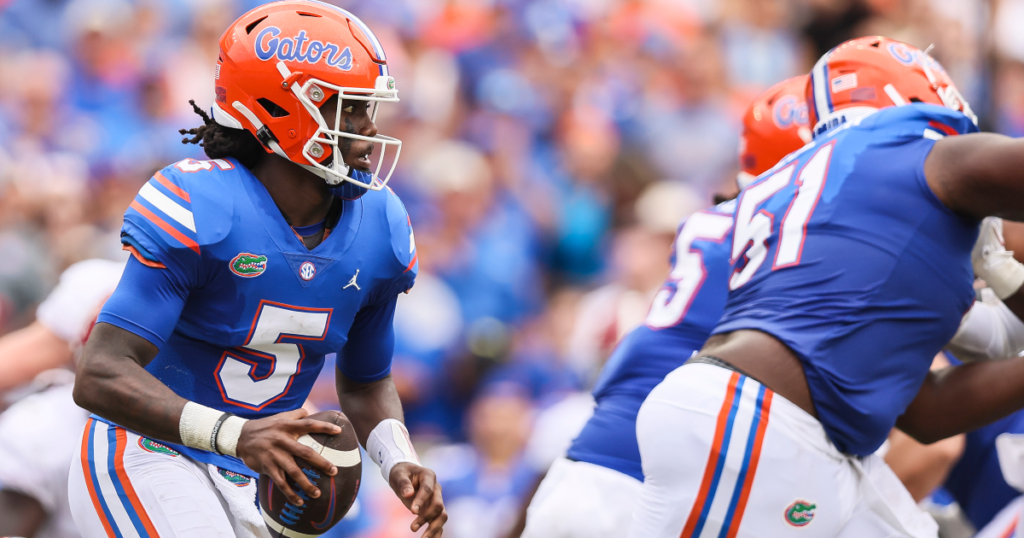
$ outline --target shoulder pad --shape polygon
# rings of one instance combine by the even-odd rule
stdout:
[[[230,229],[230,225],[220,225],[218,221],[231,222],[233,193],[219,179],[225,178],[224,171],[233,174],[239,164],[226,160],[199,161],[192,159],[185,159],[158,172],[143,186],[125,213],[122,241],[129,250],[136,249],[145,258],[154,257],[163,265],[169,263],[167,257],[176,259],[179,264],[192,265],[196,260],[189,261],[190,256],[197,258],[202,254],[202,246],[219,241]]]
[[[934,139],[963,134],[978,132],[978,128],[973,121],[961,112],[932,104],[914,103],[914,104],[884,109],[871,117],[872,129],[893,128],[898,132],[905,129],[912,134]]]
[[[380,192],[386,195],[386,201],[385,210],[390,231],[390,235],[393,252],[399,263],[405,267],[405,272],[411,272],[415,273],[418,269],[418,256],[416,251],[415,240],[410,218],[404,205],[398,196],[389,187]]]

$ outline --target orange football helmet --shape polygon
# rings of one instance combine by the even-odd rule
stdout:
[[[236,20],[220,38],[220,55],[216,68],[216,100],[212,108],[215,121],[226,127],[249,130],[262,142],[268,151],[280,155],[322,177],[332,186],[346,181],[367,189],[381,190],[393,173],[401,150],[401,140],[381,135],[369,137],[345,131],[341,121],[342,99],[370,102],[370,118],[375,120],[378,103],[399,101],[394,78],[389,75],[385,53],[374,33],[359,19],[343,9],[315,0],[283,0],[253,9]],[[339,145],[344,138],[368,141],[383,145],[375,171],[371,175],[351,173],[340,154]],[[317,107],[334,96],[338,97],[337,113],[330,124]],[[380,177],[387,146],[395,146],[396,154],[386,176]]]
[[[977,123],[977,118],[942,66],[925,52],[907,44],[880,36],[853,39],[841,44],[822,56],[813,68],[806,90],[806,97],[810,107],[810,119],[815,136],[832,128],[885,107],[917,103],[929,103],[960,111]]]
[[[736,181],[742,190],[759,175],[769,169],[785,156],[801,147],[811,140],[807,106],[804,97],[808,76],[802,75],[779,82],[759,95],[748,108],[743,117],[743,129],[740,140],[740,172]]]

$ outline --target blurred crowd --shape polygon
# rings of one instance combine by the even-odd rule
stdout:
[[[335,0],[367,22],[383,43],[402,103],[381,108],[379,132],[404,140],[404,151],[391,185],[410,209],[422,265],[415,289],[399,301],[394,378],[405,405],[407,422],[422,454],[438,472],[452,519],[445,536],[495,538],[506,534],[546,465],[564,448],[588,413],[586,391],[619,337],[642,322],[652,296],[665,278],[675,229],[686,214],[710,204],[714,193],[734,191],[740,116],[751,98],[776,81],[808,71],[820,54],[851,36],[881,34],[934,50],[988,130],[1024,136],[1024,32],[1023,0]],[[210,106],[219,35],[237,16],[261,3],[255,0],[0,0],[0,334],[25,325],[64,267],[86,258],[124,259],[117,238],[123,212],[141,185],[159,168],[186,157],[203,158],[200,147],[182,145],[178,129],[200,125],[187,100]],[[408,536],[408,519],[390,493],[370,482],[338,536]],[[327,367],[311,403],[322,408],[337,407],[332,374]]]

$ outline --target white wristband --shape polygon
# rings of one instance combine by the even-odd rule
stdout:
[[[248,421],[246,419],[233,415],[225,420],[221,426],[220,430],[216,437],[217,448],[219,453],[237,457],[237,445],[243,425]]]
[[[366,448],[369,456],[380,466],[382,475],[386,481],[390,483],[390,474],[395,465],[404,461],[421,465],[411,441],[407,429],[401,421],[394,419],[385,419],[378,424],[369,435]]]
[[[237,442],[246,419],[239,417],[189,401],[184,406],[179,423],[179,433],[184,446],[221,454],[236,456]]]

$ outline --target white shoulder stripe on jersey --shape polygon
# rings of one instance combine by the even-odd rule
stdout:
[[[927,139],[936,140],[944,139],[946,135],[934,130],[927,128],[924,129],[923,137]]]
[[[194,233],[196,232],[193,213],[186,209],[154,187],[151,183],[146,183],[139,192],[140,196],[171,218]]]
[[[326,447],[313,439],[310,435],[306,434],[297,439],[298,443],[308,446],[318,453],[334,465],[340,467],[351,467],[361,463],[361,456],[358,448],[346,451],[341,451]]]

